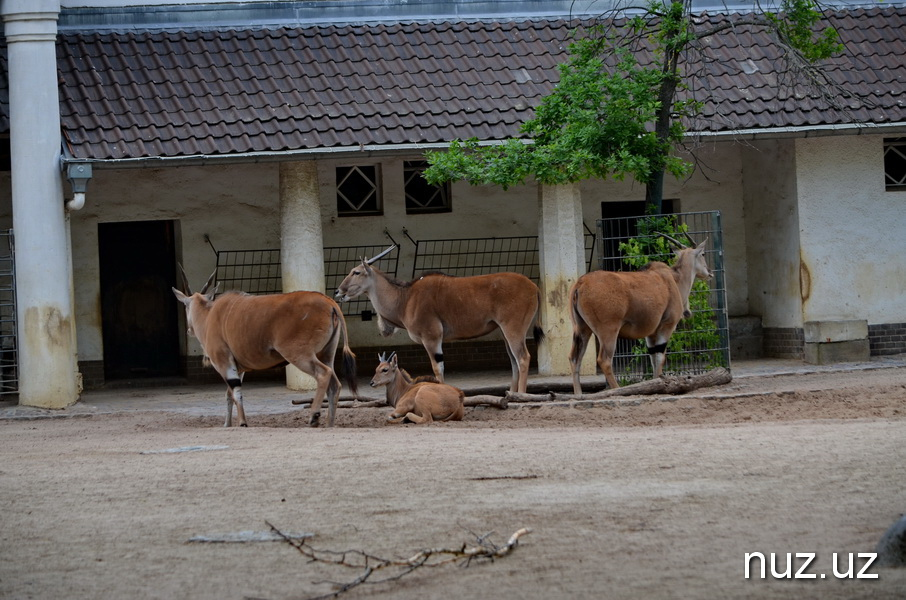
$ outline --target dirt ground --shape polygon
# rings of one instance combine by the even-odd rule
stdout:
[[[906,597],[906,570],[871,566],[856,577],[881,535],[906,509],[906,367],[882,370],[746,379],[679,398],[640,398],[592,406],[521,406],[467,409],[465,421],[424,426],[384,424],[385,408],[340,409],[336,428],[306,428],[307,411],[250,415],[251,427],[224,429],[219,411],[204,416],[158,411],[65,418],[0,420],[0,598],[73,598],[302,599],[333,591],[331,582],[352,582],[362,571],[311,563],[285,542],[250,541],[270,531],[268,523],[286,533],[312,533],[311,546],[333,550],[362,550],[383,558],[403,559],[424,548],[457,547],[483,536],[500,546],[519,528],[531,529],[512,554],[494,561],[419,569],[399,580],[354,588],[343,598],[901,598]],[[745,577],[745,554],[757,552],[769,559],[764,579],[757,558]],[[788,552],[795,566],[789,578],[771,576],[771,553],[778,573],[786,572]],[[814,553],[815,558],[802,572],[815,578],[791,577],[806,561],[796,553]],[[214,543],[188,541],[197,536],[245,541]]]

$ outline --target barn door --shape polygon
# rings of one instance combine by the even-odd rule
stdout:
[[[102,321],[105,380],[173,376],[179,371],[178,304],[170,289],[175,285],[175,227],[173,221],[144,221],[98,224]]]

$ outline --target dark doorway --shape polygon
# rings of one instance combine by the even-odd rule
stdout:
[[[175,226],[172,220],[98,224],[102,323],[105,378],[109,380],[173,376],[178,375],[179,365],[178,306],[171,289],[175,284]]]

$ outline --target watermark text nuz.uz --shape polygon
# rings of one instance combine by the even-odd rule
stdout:
[[[784,553],[769,553],[753,552],[745,554],[744,575],[746,579],[754,578],[767,579],[824,579],[830,576],[837,579],[878,579],[878,574],[869,572],[870,567],[877,557],[877,553],[833,553],[830,566],[817,558],[817,554],[808,552]]]

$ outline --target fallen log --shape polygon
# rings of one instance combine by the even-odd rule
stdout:
[[[561,401],[580,400],[594,400],[617,396],[665,394],[672,395],[681,395],[700,388],[726,384],[733,380],[730,371],[722,367],[718,367],[702,374],[681,376],[667,376],[617,388],[604,390],[596,393],[579,395],[569,394],[552,394],[553,399]]]
[[[508,405],[508,398],[499,396],[485,395],[474,395],[465,397],[463,404],[470,407],[475,406],[486,405],[502,409],[506,409]]]
[[[464,406],[473,406],[486,405],[501,409],[507,409],[508,398],[497,396],[483,395],[467,396],[464,401]],[[385,400],[365,401],[361,401],[350,399],[342,399],[337,402],[337,408],[362,408],[387,407],[391,406]],[[298,401],[293,401],[293,405],[300,406],[302,410],[310,408],[311,403],[310,399]]]
[[[516,402],[544,402],[553,400],[554,394],[555,393],[551,392],[541,394],[531,393],[521,393],[506,391],[505,396],[509,401]]]

